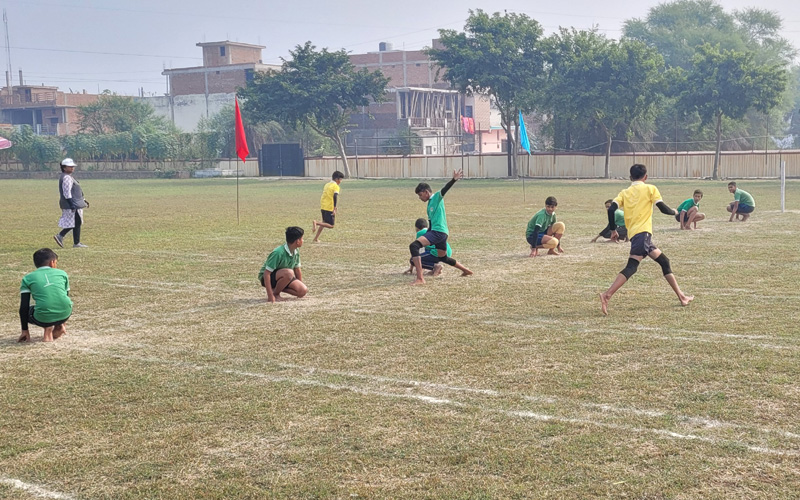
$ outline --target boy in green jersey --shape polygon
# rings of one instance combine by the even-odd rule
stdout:
[[[730,182],[728,185],[728,191],[734,195],[734,202],[728,205],[727,211],[731,213],[729,222],[733,222],[734,218],[743,222],[747,220],[755,208],[754,198],[747,192],[737,188],[736,182]]]
[[[555,210],[557,206],[557,201],[555,197],[550,196],[545,199],[545,208],[537,212],[530,220],[527,226],[526,233],[526,240],[531,248],[530,257],[537,257],[539,248],[547,248],[549,255],[556,255],[563,252],[561,245],[561,239],[565,231],[565,224],[556,220]]]
[[[434,246],[436,251],[435,257],[440,261],[462,270],[462,276],[468,276],[474,274],[470,270],[461,265],[446,253],[447,245],[447,239],[449,234],[443,198],[446,193],[457,181],[463,177],[463,170],[458,170],[453,172],[453,177],[439,192],[433,193],[429,183],[419,183],[415,190],[420,200],[427,203],[427,213],[430,226],[427,232],[412,242],[409,247],[411,255],[411,260],[416,272],[416,279],[411,285],[424,284],[421,257],[423,247]]]
[[[703,213],[699,213],[699,203],[703,196],[703,192],[698,189],[693,192],[693,197],[686,200],[678,206],[677,211],[676,219],[680,224],[681,230],[688,230],[697,229],[697,222],[705,219],[705,215]],[[694,226],[692,229],[692,223]]]
[[[287,228],[285,233],[286,243],[277,247],[271,252],[259,271],[258,277],[261,285],[266,288],[268,301],[272,303],[283,300],[280,296],[282,292],[301,298],[307,294],[308,288],[302,281],[302,277],[299,250],[303,243],[304,229],[293,226]]]
[[[436,255],[436,250],[435,246],[427,246],[420,254],[422,268],[430,272],[429,274],[433,276],[437,276],[441,273],[443,266]],[[416,237],[423,236],[428,230],[428,221],[423,218],[419,218],[415,221]],[[413,259],[409,259],[410,267],[403,274],[412,274],[414,271]],[[452,249],[447,242],[446,254],[448,257],[452,255]]]
[[[19,312],[21,324],[21,334],[17,342],[25,342],[30,340],[29,323],[42,327],[44,331],[43,341],[52,342],[66,333],[65,324],[71,315],[73,303],[69,297],[69,280],[67,275],[63,270],[57,269],[58,255],[49,248],[42,248],[33,254],[34,263],[37,269],[25,276],[22,280],[20,288],[20,305]],[[36,305],[29,304],[32,297]]]
[[[619,244],[619,240],[627,241],[627,231],[625,226],[623,210],[617,209],[614,215],[614,219],[617,226],[618,240],[615,241]],[[591,241],[592,243],[596,242],[600,237],[606,238],[608,242],[614,242],[611,238],[612,230],[609,224],[595,237]],[[610,199],[605,202],[606,213],[613,202],[614,201]]]

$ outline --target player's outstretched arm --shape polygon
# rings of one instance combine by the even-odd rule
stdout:
[[[453,176],[451,180],[443,187],[441,191],[441,195],[444,196],[449,189],[455,184],[455,182],[463,177],[463,170],[454,170]]]
[[[676,211],[671,208],[664,203],[663,201],[658,201],[656,205],[662,213],[667,215],[674,216],[676,215]]]

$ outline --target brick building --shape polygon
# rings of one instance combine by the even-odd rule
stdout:
[[[68,93],[60,91],[54,86],[32,86],[23,84],[9,88],[5,87],[0,90],[0,122],[17,126],[30,125],[36,134],[45,135],[66,135],[78,133],[78,106],[90,104],[98,100],[99,96],[95,94],[87,94],[85,90],[81,93]],[[22,82],[22,72],[19,78]]]
[[[351,54],[350,59],[354,66],[372,71],[379,70],[390,79],[385,102],[371,105],[361,113],[353,115],[351,136],[348,140],[348,150],[352,153],[357,142],[359,149],[366,154],[378,154],[399,135],[410,132],[421,138],[419,150],[413,152],[424,154],[450,154],[475,151],[495,152],[501,149],[496,130],[499,126],[499,116],[486,98],[466,96],[452,89],[449,84],[441,79],[440,68],[422,50],[410,51],[393,50],[392,45],[382,41],[378,51],[365,54]],[[475,121],[475,134],[468,134],[462,129],[461,116],[472,117]],[[438,40],[432,40],[433,48],[442,48]]]
[[[261,59],[264,46],[228,41],[196,43],[203,51],[203,66],[167,69],[161,73],[167,77],[168,95],[161,97],[139,98],[153,106],[158,114],[168,117],[176,126],[190,132],[195,129],[201,117],[208,117],[219,111],[223,106],[233,103],[235,92],[253,78],[254,72],[280,68],[279,66],[263,64]]]

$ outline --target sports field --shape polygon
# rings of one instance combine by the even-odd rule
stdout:
[[[739,186],[754,195],[758,209],[747,223],[729,223],[725,207],[733,198],[722,181],[653,181],[673,209],[698,187],[706,193],[700,206],[708,218],[697,231],[680,231],[673,217],[654,214],[654,242],[668,255],[681,288],[696,299],[683,309],[653,261],[645,260],[632,280],[611,299],[608,318],[601,315],[599,297],[627,262],[628,244],[588,243],[606,224],[603,202],[630,184],[626,181],[527,181],[524,196],[520,181],[462,180],[445,197],[454,257],[476,273],[464,279],[450,267],[421,287],[410,287],[406,270],[416,217],[425,217],[425,206],[413,192],[417,180],[343,181],[336,229],[322,232],[323,243],[311,244],[311,220],[318,217],[323,180],[240,180],[240,221],[237,225],[235,180],[81,181],[89,202],[82,239],[89,249],[56,248],[60,267],[69,273],[75,307],[66,336],[53,343],[41,343],[41,329],[31,326],[32,343],[17,345],[19,284],[37,247],[52,247],[58,217],[56,181],[1,181],[3,211],[0,253],[0,498],[593,498],[800,498],[800,181],[787,183],[787,213],[780,213],[779,181],[741,181]],[[270,305],[256,279],[258,269],[290,224],[306,228],[302,272],[310,290],[307,298]],[[525,224],[549,194],[558,197],[557,217],[567,224],[563,255],[528,258]],[[436,191],[445,180],[430,181]]]

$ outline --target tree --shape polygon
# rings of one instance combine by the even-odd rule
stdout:
[[[717,46],[705,44],[699,47],[693,59],[693,66],[686,76],[678,102],[680,109],[688,113],[697,112],[703,124],[711,124],[715,126],[716,147],[712,178],[717,179],[721,147],[722,125],[724,117],[736,120],[742,119],[751,108],[763,113],[767,112],[778,105],[787,84],[788,74],[781,64],[756,65],[754,52],[739,52],[721,49]]]
[[[14,131],[8,138],[14,143],[13,152],[18,160],[22,163],[23,169],[28,170],[35,166],[44,169],[49,169],[50,165],[56,164],[59,160],[61,156],[61,148],[58,138],[50,136],[42,136],[34,134],[33,129],[28,125],[23,125],[19,131]]]
[[[516,151],[514,133],[520,110],[527,112],[533,111],[539,99],[538,91],[544,76],[544,59],[540,45],[543,30],[539,23],[523,14],[509,13],[488,15],[480,9],[470,12],[462,33],[451,30],[438,30],[443,48],[426,51],[444,72],[443,78],[460,91],[470,95],[477,94],[489,96],[499,109],[501,116],[501,125],[506,133],[508,145],[508,173],[511,177],[516,173],[512,163],[512,154]]]
[[[282,59],[282,68],[276,72],[257,72],[251,82],[237,93],[243,100],[244,116],[249,115],[257,122],[277,121],[297,130],[306,126],[333,141],[336,145],[343,163],[345,176],[350,177],[350,172],[344,146],[344,137],[348,131],[350,115],[363,106],[368,106],[371,100],[378,102],[382,101],[388,80],[380,71],[370,72],[366,69],[356,71],[344,49],[330,53],[326,48],[319,52],[309,41],[302,46],[298,45],[294,51],[290,51],[291,60]]]
[[[131,132],[136,128],[144,125],[148,125],[161,130],[168,130],[170,126],[166,119],[155,115],[153,107],[145,102],[136,101],[131,97],[116,95],[107,90],[93,103],[78,107],[78,114],[80,131],[96,135],[120,132]]]
[[[197,128],[198,133],[203,138],[208,158],[215,158],[219,157],[232,158],[236,157],[235,146],[235,112],[233,104],[225,106],[209,118],[202,117]],[[249,115],[244,115],[243,123],[250,150],[253,154],[260,149],[264,143],[274,142],[286,139],[286,133],[281,125],[274,121],[254,122]]]

